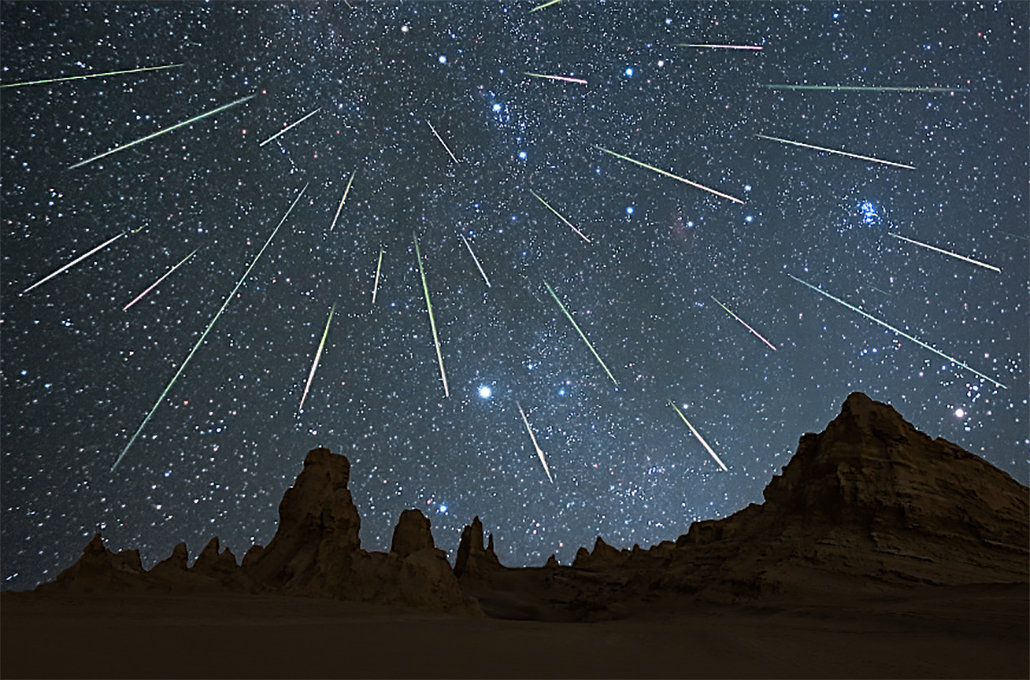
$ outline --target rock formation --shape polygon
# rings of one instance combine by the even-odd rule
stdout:
[[[492,573],[503,568],[493,548],[493,536],[490,536],[488,548],[484,548],[483,537],[483,525],[477,515],[470,524],[466,526],[462,532],[455,560],[454,572],[460,579],[479,578],[486,578]]]
[[[406,557],[411,554],[424,549],[435,548],[429,520],[416,508],[402,511],[397,525],[394,530],[390,552],[402,557]]]

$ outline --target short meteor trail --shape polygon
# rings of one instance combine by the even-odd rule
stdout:
[[[741,204],[745,201],[710,188],[661,169],[599,146],[595,144],[595,148],[621,159],[653,171],[660,174],[687,184],[691,186],[708,192],[720,197]]]
[[[892,233],[887,235],[926,248],[930,250],[944,254],[975,265],[983,267],[1000,273],[1001,269],[992,265],[987,264],[940,248],[896,234]]]
[[[591,244],[591,240],[556,210],[551,206],[540,196],[531,189],[529,189],[530,193],[561,220],[564,223],[572,229],[577,234],[587,242]]]
[[[311,368],[302,396],[299,407],[298,413],[302,413],[305,400],[307,396],[320,360],[324,347],[335,310],[335,303],[332,307]]]
[[[756,331],[716,298],[712,295],[712,299],[729,314],[773,350],[778,349]]]
[[[766,84],[762,86],[769,89],[822,91],[841,91],[892,92],[968,92],[968,88],[927,87],[909,86],[857,86],[835,85],[802,85],[780,84]]]
[[[259,147],[262,147],[275,139],[281,135],[317,113],[322,109],[319,107],[304,116],[298,120],[288,125],[259,144]]]
[[[305,192],[308,185],[305,185],[300,192],[262,247],[255,256],[233,289],[227,297],[198,340],[181,364],[172,378],[112,466],[109,471],[113,472],[118,466],[182,373],[213,327],[234,297],[252,270]]]
[[[472,249],[470,244],[463,234],[459,233],[459,235],[469,251],[475,263],[487,286],[488,287],[492,287],[489,280],[478,259]]]
[[[413,233],[418,264],[424,291],[429,318],[435,346],[445,394],[445,397],[449,397],[449,389],[445,372],[433,313],[427,284],[421,257],[417,238],[417,234]]]
[[[517,400],[516,404],[521,416],[539,459],[549,480],[553,484],[554,482],[546,461],[544,453],[539,446],[525,414],[521,406]]]
[[[131,301],[122,308],[122,311],[126,311],[148,293],[155,288],[166,278],[191,258],[200,249],[199,247],[192,252],[171,268],[168,271]]]
[[[562,76],[540,74],[531,72],[524,72],[525,75],[537,78],[553,80],[585,85],[588,84],[586,80],[577,78]]]
[[[936,349],[924,342],[887,323],[840,299],[807,282],[788,274],[789,277],[828,298],[884,327],[893,332],[946,359],[950,362],[967,370],[995,385],[1003,389],[1008,388],[999,382],[976,370],[964,363]]]
[[[907,165],[880,159],[856,154],[840,150],[836,150],[800,142],[759,134],[754,136],[761,138],[781,143],[849,157],[867,161],[874,162],[905,169],[914,170],[914,166]]]
[[[24,294],[67,270],[101,250],[105,248],[112,243],[126,234],[126,232],[122,232],[82,255],[25,289],[21,294]]]
[[[384,249],[381,247],[379,254],[376,272],[375,277],[374,287],[372,293],[372,304],[374,305],[378,288],[380,277],[381,266],[383,257]]]
[[[532,13],[545,8],[554,4],[556,4],[562,0],[549,0],[549,1],[539,5],[531,9],[529,13]]]
[[[349,179],[342,197],[330,228],[330,232],[333,230],[340,214],[343,206],[348,194],[356,172],[356,170],[352,172],[352,173]]]
[[[607,374],[617,387],[618,383],[583,332],[575,321],[570,313],[556,294],[546,281],[544,281],[545,286],[573,326]]]
[[[699,433],[687,419],[680,409],[669,399],[669,405],[673,407],[674,409],[698,440],[704,447],[710,455],[720,467],[724,471],[728,472],[728,468],[726,466],[702,437]]]
[[[454,155],[446,144],[442,138],[433,126],[431,122],[427,120],[426,121],[430,128],[433,133],[455,163],[461,163]]]
[[[71,165],[68,169],[76,169],[112,154],[132,147],[136,145],[177,129],[191,124],[200,120],[245,102],[257,95],[249,95],[196,116],[184,121],[160,130],[123,145],[119,146],[95,156]]]
[[[727,49],[732,50],[741,50],[760,51],[764,48],[760,46],[738,45],[708,44],[679,44],[679,46],[693,48]]]
[[[158,70],[177,68],[183,66],[182,62],[177,64],[172,64],[131,69],[62,77],[30,81],[24,81],[12,83],[0,84],[0,89],[29,86],[76,80],[130,74]]]

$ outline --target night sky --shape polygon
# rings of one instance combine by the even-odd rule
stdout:
[[[461,527],[479,514],[505,565],[540,565],[553,552],[564,563],[599,534],[618,548],[676,538],[696,519],[722,517],[754,501],[795,450],[801,433],[822,430],[852,390],[889,403],[931,437],[943,436],[1028,482],[1028,12],[1024,1],[997,4],[560,2],[531,13],[534,3],[398,3],[354,0],[338,3],[3,3],[0,81],[8,83],[174,64],[176,68],[2,89],[2,586],[28,589],[70,565],[97,530],[115,550],[138,546],[148,567],[185,539],[194,554],[215,534],[238,556],[276,531],[278,501],[316,445],[347,455],[365,549],[385,550],[401,510],[418,507],[431,518],[437,543],[453,555]],[[962,367],[790,278],[816,286],[969,366]],[[450,395],[445,397],[415,250],[417,235]],[[246,97],[241,103],[78,167],[72,165]],[[600,146],[741,200],[742,204],[607,154]],[[910,169],[780,143],[771,136],[914,166]],[[282,225],[193,355],[191,351],[281,220]],[[768,85],[831,85],[945,90],[790,90]],[[302,414],[302,395],[333,305],[334,314]],[[616,386],[548,291],[547,282],[615,378]],[[134,443],[125,448],[188,355],[189,361]],[[111,244],[28,292],[31,285],[111,238]],[[515,403],[521,404],[553,476],[550,483]],[[672,400],[727,467],[724,472],[668,402]],[[195,250],[195,254],[128,310],[122,308]],[[1001,270],[951,257],[893,236],[904,236]],[[762,50],[684,47],[682,42],[751,46]],[[775,351],[717,304],[715,298],[775,347]],[[535,197],[533,191],[586,236],[582,238]],[[587,84],[531,77],[527,72],[586,80]],[[492,285],[486,283],[461,237],[465,236]]]

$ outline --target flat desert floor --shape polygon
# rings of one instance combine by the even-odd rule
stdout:
[[[764,606],[704,605],[663,609],[621,620],[590,623],[553,623],[461,617],[365,604],[274,596],[74,596],[2,593],[2,677],[127,677],[284,678],[313,677],[534,677],[1020,677],[1030,677],[1030,628],[1026,585],[932,590],[905,600],[890,598],[856,600],[846,607],[796,606],[785,603]]]

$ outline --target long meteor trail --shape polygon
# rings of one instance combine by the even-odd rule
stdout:
[[[437,131],[429,120],[426,121],[430,128],[433,133],[452,159],[455,164],[461,163],[460,162],[451,151]]]
[[[76,80],[121,75],[159,70],[177,68],[183,66],[182,62],[177,64],[172,64],[131,69],[78,75],[12,83],[0,84],[0,89],[29,86]]]
[[[516,404],[531,440],[537,455],[550,482],[553,484],[554,482],[545,458],[544,452],[540,448],[526,416],[521,406],[517,400]]]
[[[826,297],[830,299],[899,335],[940,356],[952,363],[969,371],[995,385],[1006,390],[1006,386],[969,366],[955,358],[948,355],[936,349],[924,342],[844,301],[826,292],[819,288],[792,275],[788,274],[789,277]]]
[[[730,50],[739,50],[762,51],[763,47],[759,46],[739,45],[711,44],[679,44],[679,46],[693,48],[727,49]]]
[[[545,200],[531,189],[529,189],[530,193],[561,220],[565,224],[570,227],[573,231],[587,242],[591,244],[591,240],[555,209]]]
[[[320,111],[322,107],[319,107],[296,121],[288,125],[259,144],[259,147],[262,147],[294,127],[306,120]]]
[[[183,372],[215,324],[234,297],[252,270],[305,192],[308,185],[305,185],[264,244],[255,256],[237,283],[189,353],[180,365],[176,372],[153,406],[130,439],[127,444],[110,469],[111,473],[116,469],[140,434]]]
[[[525,75],[537,78],[553,80],[578,84],[587,85],[588,83],[586,80],[577,78],[564,76],[548,75],[530,72],[524,72]]]
[[[858,86],[836,85],[802,85],[780,84],[766,84],[762,86],[769,89],[821,91],[855,91],[878,92],[968,92],[968,88],[929,87],[911,86]]]
[[[192,252],[171,268],[155,282],[148,287],[130,302],[123,307],[121,311],[126,311],[148,293],[155,288],[166,278],[170,275],[177,269],[184,264],[199,251],[199,247]]]
[[[418,264],[422,283],[435,346],[445,394],[445,397],[449,397],[449,389],[445,372],[435,321],[431,305],[430,297],[425,275],[417,238],[417,234],[413,233]]]
[[[754,136],[761,138],[781,143],[824,152],[858,159],[911,170],[915,169],[913,166],[847,152],[790,140],[759,134]]]
[[[712,295],[712,299],[729,314],[774,351],[777,349],[775,346],[762,336],[749,325]]]
[[[356,170],[352,172],[352,173],[349,179],[330,228],[330,232],[333,230],[340,214],[343,206],[348,194],[356,172]]]
[[[570,313],[560,299],[546,281],[543,282],[548,291],[557,303],[563,312],[590,350],[614,384],[618,387],[618,383],[583,332],[575,321]]]
[[[335,310],[335,303],[332,307],[312,365],[302,396],[299,407],[298,413],[303,413],[303,407],[318,366],[325,344],[328,334],[330,326]]]
[[[20,294],[24,294],[51,279],[55,277],[108,246],[126,234],[126,232],[123,232],[97,246],[88,252],[78,257],[47,276],[28,287]]]
[[[484,280],[488,288],[492,286],[478,259],[472,249],[470,244],[463,234],[459,233],[459,235],[469,251],[472,258]]]
[[[558,3],[562,0],[550,0],[531,9],[529,13],[532,13]]]
[[[687,184],[691,186],[708,192],[739,204],[744,204],[743,200],[737,198],[697,183],[643,162],[618,153],[599,146],[595,144],[595,148],[621,159],[627,161],[655,172]]]
[[[890,232],[889,236],[926,248],[930,250],[944,254],[972,264],[992,270],[1000,273],[1001,269],[992,265],[949,251],[909,238]]]
[[[681,418],[702,445],[723,471],[729,471],[726,466],[694,427],[687,419],[680,409],[669,399],[669,405],[673,407],[676,412]]]
[[[112,154],[132,147],[143,142],[153,139],[159,136],[185,126],[189,125],[202,119],[243,103],[251,99],[257,95],[249,95],[249,96],[239,99],[206,112],[193,117],[187,120],[165,128],[87,159],[71,165],[68,169],[76,169]]]
[[[374,305],[378,288],[380,277],[381,267],[384,251],[384,250],[381,246],[379,253],[378,261],[376,270],[375,279],[374,285],[372,293],[372,304]]]

